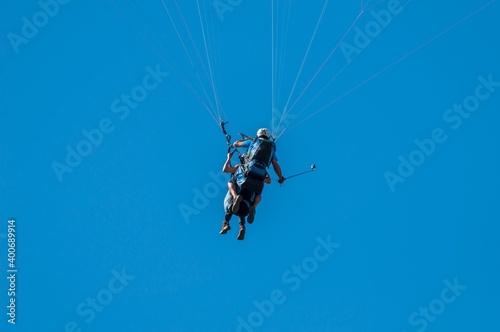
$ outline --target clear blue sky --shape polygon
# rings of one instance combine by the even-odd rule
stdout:
[[[203,33],[195,0],[181,1],[164,0],[186,49],[186,54],[161,0],[141,2],[133,0],[81,1],[28,0],[1,4],[0,83],[0,250],[3,272],[7,276],[7,219],[16,218],[16,327],[7,322],[8,280],[0,282],[2,307],[0,329],[7,331],[369,331],[499,331],[498,309],[499,285],[500,155],[500,83],[499,4],[495,1],[328,1],[298,79],[297,75],[325,1],[281,1],[274,9],[274,48],[271,1],[221,0],[218,14],[213,0],[200,0]],[[307,170],[313,162],[317,171],[266,187],[254,223],[248,226],[245,241],[238,241],[236,217],[228,234],[220,235],[226,179],[218,174],[226,157],[226,140],[203,103],[214,102],[212,80],[222,106],[220,112],[234,140],[240,131],[252,136],[259,127],[271,127],[272,115],[281,114],[296,80],[285,123],[290,125],[277,142],[279,160],[286,177]]]

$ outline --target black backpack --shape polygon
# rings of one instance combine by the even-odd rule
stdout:
[[[272,156],[276,150],[275,143],[270,140],[265,139],[261,138],[256,138],[253,143],[248,154],[248,161],[257,161],[262,164],[264,164],[266,168],[270,165]]]
[[[253,143],[246,158],[245,167],[245,176],[253,179],[260,180],[264,180],[266,172],[266,168],[270,165],[272,157],[276,149],[275,147],[275,143],[269,140],[258,138],[253,141]]]

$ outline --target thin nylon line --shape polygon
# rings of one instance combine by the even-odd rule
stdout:
[[[365,4],[365,7],[361,9],[360,13],[358,15],[351,25],[342,37],[329,55],[320,67],[306,86],[289,110],[290,112],[297,103],[318,75],[334,53],[338,48],[343,41],[363,14],[367,4]]]
[[[201,103],[205,107],[216,123],[217,123],[216,119],[212,113],[210,109],[196,91],[193,86],[187,79],[182,71],[182,69],[174,67],[156,48],[151,42],[133,22],[114,2],[113,0],[108,0],[113,6],[127,22],[135,31],[138,35],[142,37],[143,39],[149,46],[157,55],[161,59],[179,76],[181,80],[185,85]],[[168,48],[160,39],[160,43],[168,50]],[[146,20],[152,29],[152,26],[146,18]],[[136,7],[140,9],[136,4]],[[144,16],[142,12],[140,13]],[[171,54],[172,52],[169,50]]]
[[[189,54],[189,53],[181,36],[173,19],[164,0],[162,0],[162,3],[164,8],[175,31],[188,58],[193,68],[195,67],[191,57]]]
[[[281,118],[279,123],[278,128],[280,125],[284,120],[287,113],[287,108],[288,106],[296,86],[306,60],[311,48],[312,44],[314,40],[320,24],[321,22],[329,0],[326,0],[324,4],[323,8],[317,21],[317,23],[304,56],[297,75],[296,77],[290,93],[287,101],[284,108],[284,111]]]
[[[192,35],[188,25],[183,14],[177,1],[178,0],[174,0],[175,3],[178,11],[185,27],[191,42],[194,48],[206,75],[207,75],[207,78],[209,78],[207,71],[201,56]]]
[[[201,12],[199,5],[199,1],[197,0],[197,6],[200,23],[205,49],[210,76],[211,83],[214,95],[217,111],[218,116],[220,121],[222,121],[220,114],[220,105],[215,86],[215,84],[213,76],[213,72],[211,64],[210,57],[208,53],[208,48],[205,33],[204,24],[202,19]]]
[[[360,12],[349,28],[347,29],[345,33],[339,41],[338,43],[317,71],[313,77],[306,86],[292,106],[288,110],[284,110],[283,114],[282,115],[282,119],[285,119],[297,103],[301,97],[305,92],[311,84],[327,62],[329,61],[329,59],[351,30],[362,15],[364,10],[362,7]],[[278,135],[278,137],[282,135],[284,131],[291,123],[289,123]],[[280,125],[278,125],[278,129],[281,124],[282,121],[280,121]]]
[[[183,48],[194,71],[198,81],[203,91],[207,98],[209,104],[212,109],[211,112],[215,112],[213,113],[216,114],[215,108],[212,104],[205,87],[200,77],[199,76],[198,72],[183,40],[173,19],[164,0],[162,0],[162,2],[165,12],[166,12],[173,27]],[[181,12],[181,17],[183,18],[182,14]],[[178,3],[175,0],[176,4]],[[189,34],[189,29],[188,32]],[[203,66],[203,61],[202,64]]]
[[[362,16],[363,12],[360,12],[356,18],[348,29],[339,41],[332,51],[313,76],[301,93],[287,112],[289,113],[295,106],[300,99],[304,94],[312,83],[316,78],[326,64],[334,53],[338,48],[348,34],[353,28],[361,16]]]
[[[328,83],[326,83],[323,87],[306,105],[306,106],[301,109],[295,116],[297,118],[323,93],[332,82],[350,65],[353,61],[366,47],[364,47],[361,51],[356,54],[353,59],[351,59],[330,79]],[[360,15],[364,13],[370,9],[374,7],[383,1],[384,0],[379,0],[376,4],[372,5],[369,9],[365,9],[368,5],[369,1],[365,4],[365,8],[362,8],[361,11]],[[278,137],[282,135],[286,129],[286,127],[285,127]],[[408,0],[405,4],[405,7],[410,1],[412,0]],[[290,123],[289,122],[288,126],[292,124]]]
[[[341,73],[352,63],[354,59],[358,57],[361,52],[366,49],[367,44],[366,46],[362,48],[359,52],[357,52],[355,56],[348,61],[325,85],[311,100],[305,107],[301,109],[301,111],[297,113],[297,117],[305,111],[322,93],[326,90],[328,86],[330,86]],[[367,11],[368,10],[363,10],[363,12]],[[381,2],[380,0],[377,4]]]
[[[276,76],[275,69],[275,38],[274,33],[275,35],[274,26],[274,1],[271,1],[271,27],[272,40],[271,45],[271,56],[272,76],[271,80],[272,90],[272,103],[271,114],[272,128],[272,132],[274,132],[274,120],[275,98],[275,74]]]
[[[447,28],[430,39],[408,53],[398,59],[378,72],[368,78],[345,93],[335,99],[331,102],[316,111],[303,120],[298,123],[294,126],[292,128],[296,127],[330,106],[359,88],[378,76],[387,70],[391,68],[413,54],[425,47],[432,42],[448,32],[457,26],[469,19],[495,2],[497,0],[492,0],[478,9]],[[284,132],[283,132],[274,140],[277,140]]]
[[[217,68],[217,52],[218,48],[215,41],[215,30],[214,25],[215,20],[211,20],[211,25],[207,23],[206,25],[207,29],[207,38],[205,40],[208,45],[206,47],[207,51],[207,57],[209,61],[210,68]],[[219,107],[219,116],[222,122],[222,115],[227,121],[227,116],[223,107],[219,96],[217,92],[216,83],[218,77],[220,80],[220,75],[216,76],[219,71],[211,69],[211,71],[214,93],[216,99],[216,103]],[[203,7],[204,13],[208,13],[205,6],[205,2],[203,2]],[[204,15],[204,22],[209,22],[207,15]],[[199,20],[202,25],[202,29],[206,26],[203,24],[203,20]],[[212,33],[212,38],[210,38],[210,32]],[[210,31],[210,25],[213,29]],[[199,13],[200,17],[201,15],[200,11]],[[210,50],[210,55],[208,52]]]
[[[212,53],[212,57],[214,65],[214,68],[220,68],[219,64],[220,62],[220,52],[217,51],[220,50],[220,37],[218,33],[216,33],[217,20],[213,19],[212,20]],[[215,78],[215,82],[223,82],[222,79],[220,71],[216,71],[217,76]],[[221,107],[222,114],[226,120],[228,119],[227,115],[220,99],[218,96]],[[209,12],[206,9],[205,10],[205,12]]]
[[[379,4],[383,2],[383,0],[381,0],[379,1],[373,5],[368,8],[367,9],[365,5],[366,10],[365,8],[363,11],[365,12],[370,10],[375,7]],[[369,3],[365,4],[368,5],[368,4]]]
[[[202,58],[197,47],[188,25],[183,14],[177,1],[178,0],[174,0],[175,3],[180,16],[182,20],[188,34],[190,40],[195,50],[202,67],[207,78],[210,82],[210,78],[208,74]],[[198,72],[194,66],[193,64],[193,67],[195,70],[196,75],[201,86],[209,103],[214,110],[215,113],[215,107],[214,107],[206,89],[204,84],[203,84],[201,79],[199,76]]]
[[[288,36],[288,27],[290,18],[291,6],[291,1],[285,0],[284,6],[286,14],[286,20],[283,21],[283,25],[282,30],[286,32],[282,36],[282,40],[280,49],[281,51],[277,59],[284,59],[279,62],[280,68],[278,73],[277,94],[277,103],[280,104],[281,88],[283,81],[283,76],[285,64],[284,57],[286,53],[287,40]],[[288,11],[286,11],[286,6],[288,3]]]
[[[197,1],[197,5],[200,22],[205,49],[209,71],[210,74],[212,87],[214,94],[215,101],[217,109],[219,120],[223,121],[222,120],[220,114],[219,107],[220,105],[216,90],[215,85],[213,78],[213,73],[210,58],[208,53],[208,49],[205,35],[205,31],[198,0]]]

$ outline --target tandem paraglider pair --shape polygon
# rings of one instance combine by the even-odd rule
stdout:
[[[266,169],[272,164],[275,172],[279,178],[278,182],[282,184],[285,180],[282,174],[281,168],[278,163],[278,159],[275,152],[276,148],[275,144],[268,129],[262,128],[257,131],[256,139],[245,137],[233,143],[230,147],[237,148],[246,148],[247,152],[240,156],[240,164],[231,167],[231,158],[234,152],[228,151],[228,156],[222,171],[231,175],[228,185],[228,190],[224,202],[225,216],[220,234],[225,234],[231,229],[229,222],[233,214],[238,215],[240,227],[237,239],[243,241],[245,234],[245,218],[248,217],[248,224],[253,223],[255,217],[256,209],[261,200],[264,183],[271,184],[271,179]]]
[[[262,128],[257,131],[256,139],[243,135],[243,138],[230,145],[230,136],[225,132],[224,123],[221,123],[222,130],[228,141],[228,152],[227,159],[223,167],[223,172],[231,174],[228,184],[228,191],[224,200],[224,204],[225,216],[220,234],[225,234],[231,229],[230,224],[230,220],[233,214],[239,218],[239,223],[240,227],[237,239],[244,240],[246,230],[245,221],[246,216],[249,224],[253,223],[255,216],[257,207],[261,200],[264,184],[271,184],[271,178],[267,172],[267,168],[272,165],[275,172],[278,177],[278,183],[283,184],[286,179],[284,177],[276,155],[276,145],[268,129]],[[246,148],[247,152],[240,156],[240,164],[231,167],[231,159],[237,148]],[[311,170],[290,176],[290,178],[309,172],[315,169],[315,165],[313,165]],[[231,148],[235,148],[235,150],[231,152]]]

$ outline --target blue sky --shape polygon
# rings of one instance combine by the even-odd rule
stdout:
[[[497,1],[329,1],[299,72],[325,1],[280,1],[272,13],[271,1],[220,1],[219,14],[212,1],[192,1],[160,1],[111,0],[86,2],[45,0],[2,4],[0,56],[0,187],[0,239],[5,277],[7,273],[7,220],[16,219],[16,327],[7,322],[8,280],[0,283],[4,312],[1,329],[24,331],[373,331],[492,331],[498,329],[499,269],[499,148],[500,70],[497,20],[500,12]],[[236,140],[239,131],[251,135],[282,115],[295,82],[284,123],[289,126],[277,142],[279,160],[285,176],[306,170],[315,162],[317,171],[266,187],[254,223],[248,226],[245,241],[237,241],[237,219],[227,235],[220,235],[226,178],[219,174],[227,152],[224,136],[203,103],[214,102],[214,88],[222,106],[215,114],[230,122],[226,129]]]

